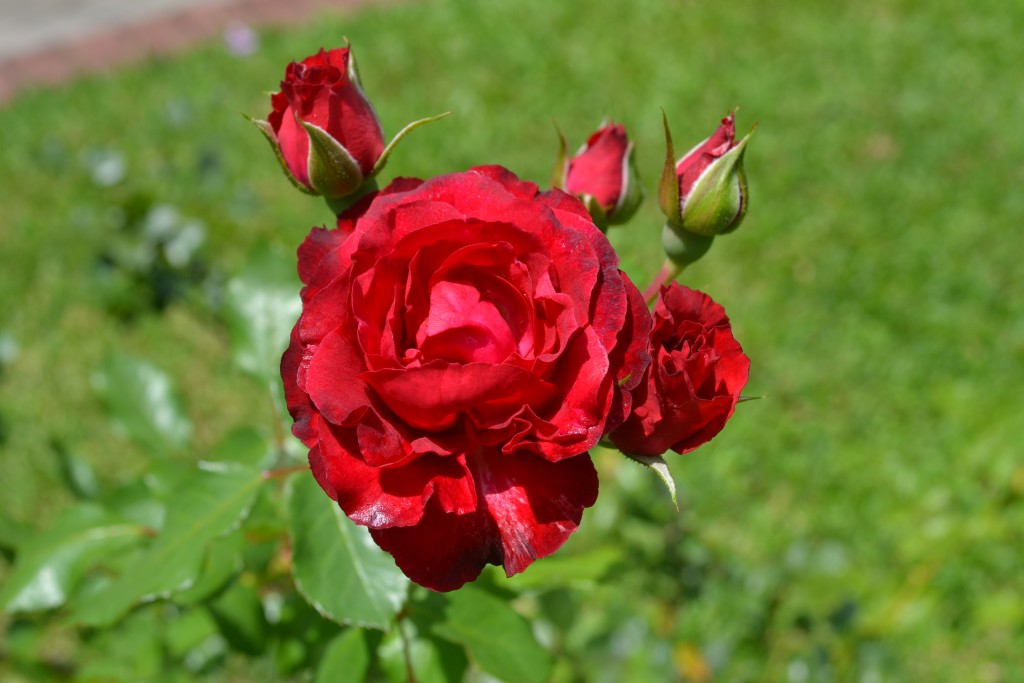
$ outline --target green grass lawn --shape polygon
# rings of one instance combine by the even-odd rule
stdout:
[[[327,214],[321,203],[291,191],[262,138],[238,113],[264,116],[286,63],[349,38],[358,54],[363,82],[390,135],[412,119],[452,110],[452,117],[417,131],[396,151],[385,175],[426,176],[494,162],[545,185],[557,150],[553,118],[576,147],[606,114],[625,123],[635,139],[649,199],[631,226],[610,233],[627,271],[642,287],[662,261],[655,185],[664,154],[659,107],[665,110],[682,151],[702,139],[737,105],[739,132],[759,126],[746,156],[752,209],[740,231],[725,238],[682,278],[722,302],[753,365],[748,393],[767,398],[742,405],[722,436],[693,454],[669,459],[682,492],[679,516],[651,476],[602,455],[602,495],[573,542],[591,548],[611,538],[647,552],[637,568],[627,563],[598,587],[571,596],[578,621],[594,620],[598,609],[622,621],[611,646],[626,653],[608,680],[670,680],[685,668],[691,681],[1024,681],[1024,462],[1021,458],[1024,369],[1024,191],[1024,42],[1024,5],[999,2],[870,2],[642,0],[631,2],[409,2],[345,15],[324,14],[304,27],[263,33],[261,50],[249,58],[230,57],[219,42],[56,89],[26,93],[0,111],[0,291],[0,455],[2,508],[13,519],[43,526],[71,499],[59,489],[55,443],[77,451],[111,481],[127,481],[142,469],[144,453],[109,428],[90,377],[113,349],[145,358],[177,378],[202,452],[237,424],[270,424],[272,407],[230,363],[227,333],[217,308],[219,286],[262,241],[288,253]],[[159,206],[206,227],[194,272],[179,272],[184,291],[159,312],[138,303],[149,281],[129,267]],[[565,648],[582,648],[586,630],[576,626]]]

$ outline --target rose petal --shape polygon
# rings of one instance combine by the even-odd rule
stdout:
[[[508,324],[494,304],[481,298],[480,292],[475,287],[455,282],[440,282],[431,289],[429,315],[416,334],[417,344],[422,351],[426,360],[440,360],[465,363],[478,362],[498,364],[507,358],[515,347],[515,342]]]
[[[470,513],[477,508],[477,495],[463,457],[424,455],[392,468],[372,468],[360,458],[357,447],[349,430],[320,423],[318,460],[315,465],[311,451],[311,466],[322,488],[337,501],[348,516],[356,523],[374,528],[415,525],[422,519],[425,504],[436,495],[438,508],[451,513]]]
[[[578,527],[584,509],[595,502],[598,490],[597,474],[587,454],[554,463],[524,452],[511,455],[477,453],[468,458],[468,465],[476,483],[478,507],[475,513],[459,515],[443,512],[438,504],[429,504],[421,521],[414,526],[370,530],[374,540],[394,557],[399,567],[415,582],[437,591],[451,591],[476,578],[487,563],[502,565],[508,577],[523,571],[534,561],[557,550]]]
[[[704,171],[717,159],[734,147],[734,137],[735,133],[734,116],[731,114],[722,120],[718,129],[707,139],[692,149],[676,163],[676,172],[680,189],[680,199],[684,199]]]
[[[362,354],[345,331],[337,329],[327,335],[318,346],[309,363],[306,371],[304,388],[315,407],[328,421],[339,425],[347,423],[352,414],[371,405],[366,390],[366,385],[359,377],[366,369]]]
[[[571,159],[565,183],[566,191],[578,196],[589,195],[594,197],[603,210],[607,213],[614,209],[624,186],[623,169],[623,161],[629,149],[629,142],[623,125],[612,124],[604,126],[590,136],[583,150]]]
[[[460,414],[472,414],[482,423],[494,422],[505,418],[523,405],[544,406],[557,395],[557,388],[522,369],[505,364],[472,363],[459,365],[436,361],[422,367],[399,370],[384,370],[365,372],[361,376],[374,390],[389,408],[411,427],[431,431],[446,429],[454,425]]]
[[[625,284],[628,298],[628,313],[609,362],[615,373],[616,383],[613,403],[605,428],[605,434],[621,425],[629,415],[633,405],[632,392],[647,379],[647,373],[651,362],[650,343],[652,319],[643,296],[624,273],[620,273]]]
[[[632,412],[622,425],[610,433],[611,441],[624,452],[658,456],[668,450],[686,453],[705,443],[719,433],[733,413],[749,372],[749,360],[732,335],[724,309],[705,294],[674,283],[662,289],[660,301],[654,312],[654,326],[651,334],[652,362],[644,382],[632,392]]]
[[[298,376],[303,356],[301,342],[298,337],[298,324],[296,324],[291,333],[289,346],[282,356],[281,369],[287,408],[293,420],[292,433],[308,447],[313,447],[317,439],[315,422],[317,414],[313,405],[307,393],[299,387]]]
[[[315,272],[325,255],[344,242],[347,235],[339,230],[328,230],[324,228],[313,228],[298,249],[298,273],[303,284],[309,284]]]

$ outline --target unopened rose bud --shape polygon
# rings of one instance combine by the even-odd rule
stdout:
[[[634,144],[629,140],[623,125],[607,121],[595,132],[571,159],[566,159],[564,137],[562,158],[556,171],[556,184],[583,201],[598,227],[625,223],[633,216],[643,199],[643,190],[635,163]]]
[[[409,124],[385,147],[381,122],[363,91],[352,50],[346,47],[318,53],[288,66],[280,91],[271,96],[272,109],[266,121],[252,120],[271,143],[286,174],[296,187],[307,193],[333,199],[356,196],[370,187],[373,179],[381,170],[395,145],[413,128],[441,117],[425,119]]]
[[[671,138],[666,121],[665,126],[668,152],[660,186],[661,207],[673,229],[710,237],[731,232],[739,226],[747,211],[748,195],[747,183],[743,165],[743,157],[750,135],[737,142],[735,138],[734,116],[730,114],[722,120],[720,127],[711,136],[673,164]]]
[[[296,186],[308,193],[330,197],[343,197],[355,193],[369,176],[385,148],[381,123],[361,87],[351,50],[347,47],[318,53],[288,66],[280,91],[271,96],[272,110],[266,122],[256,121],[276,151],[286,173]]]

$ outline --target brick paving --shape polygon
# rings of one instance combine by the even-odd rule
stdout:
[[[103,72],[152,55],[174,53],[195,42],[217,35],[233,24],[240,22],[253,27],[301,22],[315,10],[326,7],[349,9],[372,0],[0,0],[0,105],[9,100],[21,89],[33,86],[58,84],[83,74]]]

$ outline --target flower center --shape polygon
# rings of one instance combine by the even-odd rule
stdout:
[[[502,363],[515,350],[515,340],[508,323],[494,304],[482,298],[480,292],[472,286],[457,282],[443,281],[438,283],[430,290],[430,312],[417,331],[416,341],[426,360],[441,360],[460,363],[479,362]]]

